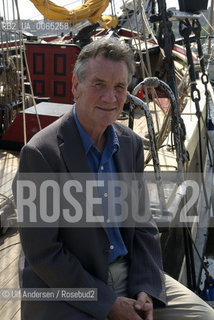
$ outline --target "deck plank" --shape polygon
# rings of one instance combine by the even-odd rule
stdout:
[[[10,279],[8,283],[7,283],[5,287],[1,287],[1,289],[8,288],[15,289],[15,290],[17,289],[18,291],[19,287],[19,283],[18,272],[15,273],[17,274],[14,274],[13,278]],[[0,315],[2,311],[2,310],[5,306],[10,300],[10,298],[6,299],[4,299],[0,300]]]
[[[16,314],[17,314],[20,309],[20,301],[18,300],[9,300],[5,306],[0,310],[1,314],[1,318],[7,320],[12,320]],[[16,318],[19,320],[20,320],[20,318]]]
[[[20,320],[21,318],[21,309],[19,308],[10,320]]]
[[[0,289],[7,288],[19,288],[18,269],[18,261],[21,247],[20,242],[19,234],[16,228],[10,228],[5,235],[1,236],[0,241]],[[13,299],[6,300],[0,300],[0,309],[1,319],[10,320],[20,320],[20,301]]]

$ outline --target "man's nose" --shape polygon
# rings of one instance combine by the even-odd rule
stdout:
[[[115,88],[108,87],[110,88],[106,88],[103,93],[102,96],[103,101],[113,103],[111,102],[115,102],[117,100],[116,97],[116,93],[114,89]]]

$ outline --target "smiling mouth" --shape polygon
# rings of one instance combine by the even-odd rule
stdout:
[[[110,112],[116,110],[116,107],[106,108],[101,107],[97,107],[98,109],[106,112]]]

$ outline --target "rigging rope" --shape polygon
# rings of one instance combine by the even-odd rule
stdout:
[[[22,27],[20,17],[18,5],[18,1],[17,0],[13,0],[15,1],[17,16],[18,20],[19,34],[20,50],[21,62],[21,77],[22,97],[22,101],[23,121],[23,128],[24,140],[24,144],[28,143],[27,142],[27,138],[26,121],[26,116],[25,111],[26,107],[25,102],[25,94],[24,75],[24,60],[25,60],[27,72],[29,78],[30,86],[33,102],[34,107],[37,120],[39,128],[40,131],[42,129],[41,126],[41,125],[38,113],[37,114],[36,103],[34,97],[32,85],[27,61],[26,54],[24,47],[24,43],[22,31]],[[24,55],[24,59],[23,57]]]
[[[201,13],[203,17],[209,26],[212,30],[213,32],[214,30],[214,29],[212,25],[210,23],[206,17],[203,13]],[[210,33],[206,31],[208,34]]]
[[[186,19],[185,20],[181,20],[179,24],[179,30],[181,35],[184,39],[184,41],[186,48],[186,52],[188,61],[188,65],[190,66],[189,70],[189,74],[191,82],[191,96],[192,100],[195,104],[198,127],[199,152],[200,162],[200,169],[202,182],[204,193],[206,206],[208,207],[208,198],[204,179],[203,170],[203,156],[202,145],[201,124],[202,114],[201,112],[199,103],[200,99],[200,92],[198,88],[197,87],[196,81],[196,77],[193,60],[190,44],[189,36],[194,29],[194,21],[191,26],[190,20]]]
[[[18,22],[19,32],[20,50],[21,60],[21,78],[22,96],[22,101],[23,119],[23,128],[24,140],[24,144],[28,143],[27,142],[26,125],[25,105],[25,95],[24,78],[24,66],[22,50],[22,46],[24,45],[23,40],[23,36],[21,32],[21,24],[19,12],[18,5],[18,0],[15,0],[16,7],[17,11]]]
[[[144,5],[143,7],[141,2],[140,9],[141,15],[140,15],[142,23],[143,29],[144,40],[145,38],[146,40],[146,32],[145,27],[147,26],[146,23],[146,21],[149,26],[148,19],[145,19],[145,14],[143,19],[142,11],[143,12],[145,13]],[[157,131],[159,134],[160,130],[159,123],[157,114],[157,110],[155,100],[155,91],[153,87],[152,86],[151,92],[152,90],[152,97],[155,113],[155,118],[157,127]],[[147,41],[145,41],[146,55],[146,59],[148,67],[148,69],[150,77],[152,76],[152,73],[150,59],[148,50]],[[147,29],[148,31],[148,28]],[[151,31],[151,28],[150,29]],[[157,42],[157,39],[156,40]]]
[[[18,48],[17,39],[17,35],[16,31],[14,35],[15,37],[15,44],[16,60],[16,70],[20,70],[20,68],[18,56]],[[13,14],[13,18],[14,22],[16,18],[15,15],[15,8],[14,1],[12,1]],[[19,88],[19,79],[17,76],[17,88]]]

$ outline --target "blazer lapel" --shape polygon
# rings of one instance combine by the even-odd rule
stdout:
[[[58,133],[58,140],[59,146],[63,159],[68,170],[68,172],[83,173],[90,172],[90,170],[86,156],[83,147],[81,140],[73,115],[73,110],[64,117],[64,118],[61,126]]]
[[[118,130],[118,128],[115,128],[117,133],[120,146],[119,150],[118,151],[115,155],[115,158],[117,166],[119,172],[132,172],[133,170],[133,157],[132,159],[133,153],[133,147],[131,143],[131,138],[127,135],[125,135]]]

